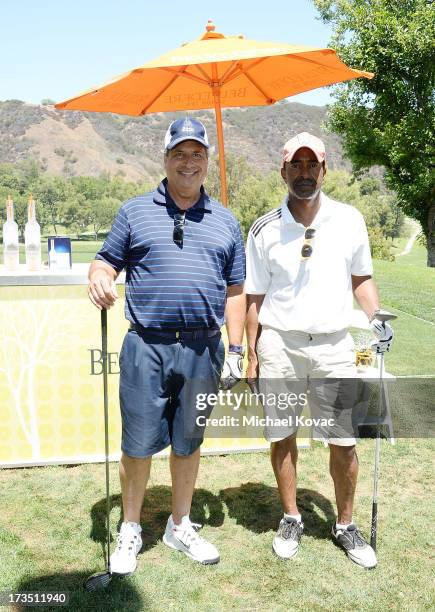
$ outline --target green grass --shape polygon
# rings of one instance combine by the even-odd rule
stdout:
[[[386,368],[392,373],[398,375],[435,375],[435,269],[426,267],[426,250],[419,245],[415,244],[410,254],[398,258],[393,262],[374,260],[374,277],[378,286],[383,308],[388,309],[399,317],[392,323],[395,333],[395,337],[392,349],[385,357]]]
[[[427,249],[422,245],[416,241],[413,246],[411,252],[406,255],[402,256],[398,258],[404,263],[408,265],[413,265],[427,269]]]
[[[165,547],[160,539],[170,510],[170,485],[168,460],[155,460],[141,518],[145,543],[136,573],[129,578],[114,580],[107,591],[88,595],[81,586],[88,575],[104,568],[104,471],[101,465],[0,470],[1,509],[0,516],[0,590],[29,591],[69,590],[71,597],[68,611],[138,611],[185,610],[189,611],[266,610],[280,611],[297,610],[396,610],[419,611],[433,609],[433,566],[430,562],[433,518],[433,440],[399,440],[394,447],[383,441],[379,503],[378,569],[368,572],[352,564],[332,542],[328,533],[334,516],[333,487],[327,474],[328,452],[319,445],[300,453],[298,498],[306,528],[299,555],[290,562],[281,561],[272,554],[271,542],[280,517],[280,505],[275,481],[266,452],[203,458],[191,514],[192,519],[205,524],[204,535],[219,547],[222,561],[218,566],[204,567]],[[433,299],[434,270],[425,268],[425,250],[415,245],[411,253],[392,262],[375,261],[375,274],[384,306],[399,315],[394,325],[396,336],[392,352],[386,356],[386,368],[394,374],[433,374],[435,361],[435,326],[414,317],[434,322]],[[360,472],[354,518],[367,536],[370,520],[373,454],[373,442],[365,439],[359,446]],[[111,529],[114,535],[121,516],[117,465],[110,465],[112,498]],[[99,242],[74,241],[74,261],[90,261],[98,248]]]
[[[380,260],[374,260],[374,277],[379,289],[382,306],[397,315],[398,319],[393,322],[395,337],[392,351],[385,356],[386,368],[392,373],[398,375],[435,375],[435,269],[426,267],[426,249],[415,242],[412,250],[408,255],[397,257],[395,261],[391,262]]]
[[[391,254],[395,256],[400,253],[404,250],[408,241],[410,237],[414,232],[415,226],[414,222],[410,219],[406,217],[404,226],[402,230],[402,235],[398,238],[392,239],[391,250]]]
[[[392,242],[390,251],[392,255],[396,256],[403,251],[405,247],[408,240],[408,238],[406,237],[402,237],[398,239],[394,239]]]
[[[73,263],[90,263],[94,258],[96,253],[103,243],[103,241],[85,240],[77,240],[71,239],[72,251],[72,257]],[[42,249],[42,261],[48,261],[47,246],[47,240],[43,239],[41,243]],[[24,245],[20,244],[20,263],[25,264],[25,254]]]
[[[1,555],[0,590],[70,590],[71,599],[68,611],[96,610],[198,610],[202,611],[239,610],[431,610],[432,569],[428,561],[432,539],[430,527],[433,523],[431,499],[433,444],[430,440],[400,440],[395,447],[383,442],[379,510],[378,569],[368,572],[351,563],[331,541],[330,527],[334,517],[333,486],[327,474],[328,453],[320,444],[300,453],[298,501],[302,511],[306,529],[298,557],[291,561],[283,561],[272,555],[271,544],[281,513],[277,489],[267,453],[203,457],[191,514],[192,519],[205,524],[203,534],[220,548],[221,562],[216,566],[202,566],[165,547],[161,538],[170,508],[170,484],[168,460],[155,460],[141,518],[144,534],[144,546],[136,573],[128,578],[114,580],[106,592],[87,594],[81,586],[87,575],[104,568],[102,548],[104,539],[104,472],[102,464],[0,471],[2,510],[0,517],[0,544]],[[373,453],[373,441],[363,441],[359,447],[360,470],[355,519],[364,532],[369,533]],[[120,493],[116,464],[110,466],[112,499],[111,526],[114,535],[120,516]]]
[[[415,243],[411,252],[407,255],[399,257],[393,262],[374,260],[374,276],[379,288],[383,307],[389,309],[399,317],[393,324],[396,334],[392,351],[386,357],[387,367],[392,373],[402,375],[410,375],[435,374],[435,269],[426,267],[426,250],[420,245]]]
[[[72,245],[73,263],[87,263],[91,262],[94,258],[96,253],[102,245],[104,243],[101,241],[72,241]]]

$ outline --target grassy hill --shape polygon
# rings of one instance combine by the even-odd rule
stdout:
[[[39,159],[50,174],[69,176],[89,175],[96,176],[105,171],[114,175],[118,173],[133,181],[155,177],[161,170],[162,146],[164,135],[170,121],[184,114],[178,113],[160,113],[139,117],[131,117],[112,114],[71,111],[57,111],[53,106],[28,104],[18,100],[0,101],[0,162],[15,162],[31,157]],[[246,157],[255,168],[264,171],[277,168],[283,144],[291,135],[306,130],[322,137],[327,145],[329,166],[333,169],[351,168],[344,159],[338,137],[325,131],[322,127],[326,117],[326,107],[309,106],[296,103],[282,102],[270,107],[257,107],[224,110],[223,115],[225,146],[227,152]],[[216,151],[216,139],[214,113],[210,111],[198,111],[194,115],[201,119],[207,127],[212,147],[212,153]]]

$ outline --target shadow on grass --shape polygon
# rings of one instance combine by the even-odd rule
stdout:
[[[256,533],[262,533],[276,530],[282,515],[282,509],[277,488],[268,486],[261,483],[253,483],[249,482],[237,487],[220,490],[220,498],[227,505],[229,514],[240,525]],[[331,524],[335,518],[333,506],[329,500],[315,490],[301,488],[297,492],[297,503],[301,513],[305,529],[303,533],[321,539],[329,539]]]
[[[82,572],[53,574],[40,576],[23,580],[14,588],[14,592],[36,592],[45,593],[50,592],[69,593],[69,602],[63,606],[40,606],[36,608],[17,604],[8,609],[19,610],[51,610],[55,611],[64,610],[85,612],[83,611],[101,612],[109,610],[117,612],[128,610],[132,612],[139,612],[150,608],[150,602],[143,597],[128,578],[114,577],[108,587],[104,590],[89,593],[84,588],[84,582],[92,572],[92,569],[88,573]]]
[[[107,231],[102,231],[104,232],[98,232],[98,236],[96,239],[95,234],[80,234],[71,236],[71,237],[74,241],[81,242],[85,242],[89,241],[93,242],[101,240],[103,240],[107,237],[108,233]]]
[[[141,512],[142,539],[143,543],[142,552],[151,548],[162,538],[168,517],[171,513],[171,488],[167,486],[154,486],[147,490]],[[193,522],[215,526],[222,526],[224,519],[224,514],[222,500],[217,496],[205,489],[197,489],[194,493],[190,515]],[[91,509],[92,528],[90,536],[93,540],[101,543],[104,553],[106,541],[106,502],[105,498],[97,502]],[[113,495],[111,499],[111,508],[122,507],[121,495]],[[123,519],[121,509],[121,518],[118,524],[118,530]]]

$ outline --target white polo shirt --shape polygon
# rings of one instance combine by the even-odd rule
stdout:
[[[260,324],[284,331],[296,330],[311,333],[330,333],[348,328],[353,305],[351,275],[361,276],[372,275],[373,270],[366,225],[361,213],[355,207],[332,200],[321,192],[320,207],[311,226],[317,230],[311,244],[313,251],[310,258],[302,260],[301,249],[304,242],[305,226],[294,219],[287,206],[288,195],[280,207],[259,218],[250,229],[247,246],[247,276],[245,286],[247,294],[264,294],[265,296],[259,315]]]

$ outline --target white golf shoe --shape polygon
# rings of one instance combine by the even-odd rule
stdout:
[[[332,528],[332,534],[334,539],[345,551],[348,557],[355,563],[367,569],[374,568],[377,564],[376,554],[372,547],[368,544],[362,534],[357,528],[355,524],[351,523],[344,529],[337,529],[335,523]]]
[[[191,522],[188,516],[183,517],[180,525],[175,525],[171,515],[168,520],[165,532],[163,538],[163,542],[169,547],[182,552],[192,559],[204,565],[215,564],[219,562],[220,556],[216,547],[198,535],[197,531],[202,526]]]
[[[137,556],[140,551],[142,546],[141,527],[137,523],[127,522],[123,522],[117,537],[117,543],[116,548],[110,558],[110,568],[112,573],[119,574],[130,574],[134,572],[137,566]]]
[[[273,550],[279,558],[289,559],[295,556],[298,552],[300,540],[302,536],[304,527],[303,523],[291,518],[285,518],[284,516],[281,520],[272,544]]]

